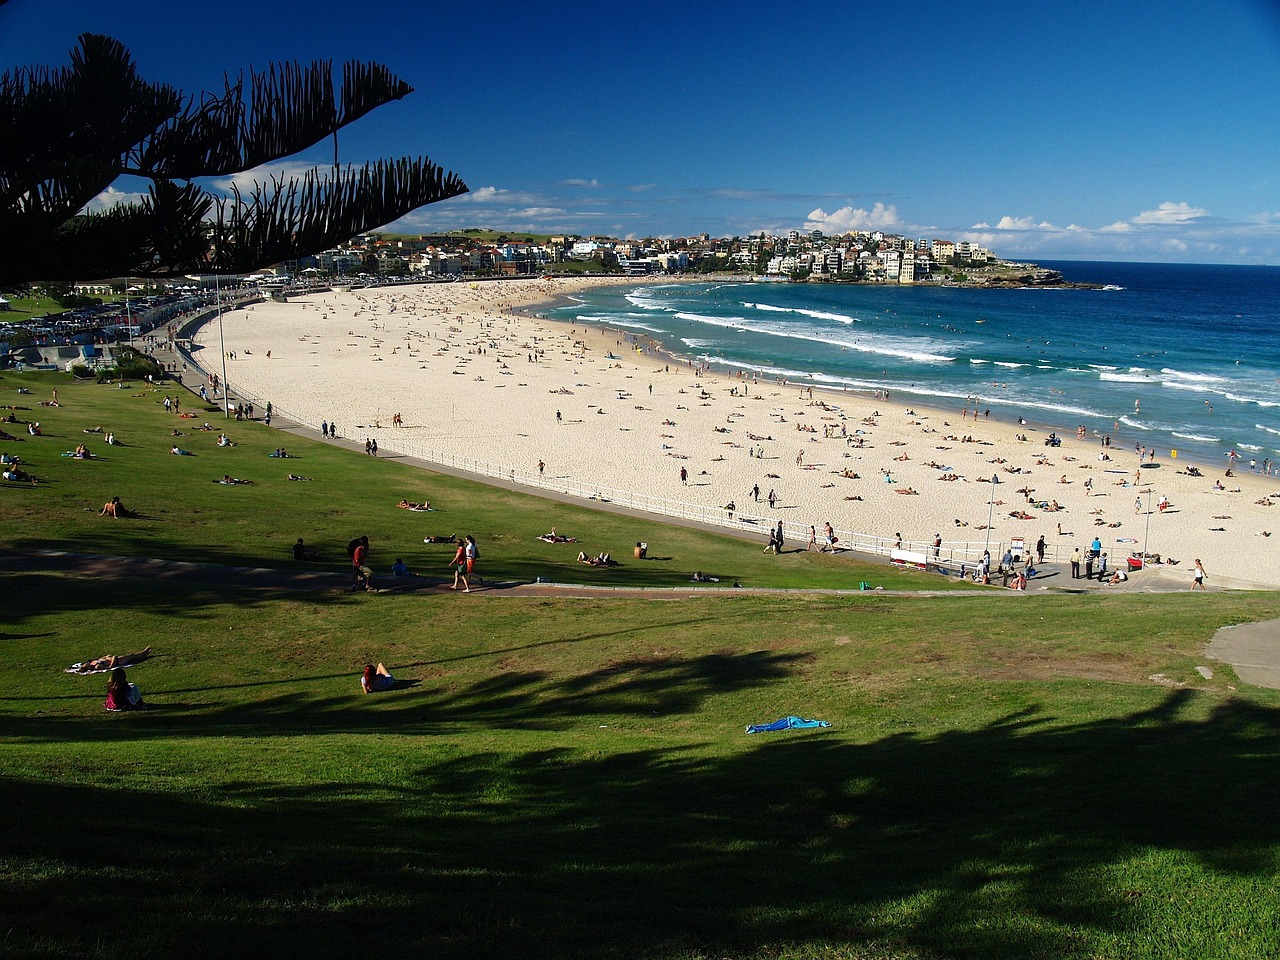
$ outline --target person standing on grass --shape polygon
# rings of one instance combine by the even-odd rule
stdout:
[[[810,526],[810,534],[806,550],[818,550],[816,528],[815,524]]]
[[[457,591],[460,580],[464,588],[463,592],[470,592],[467,575],[466,544],[465,540],[458,540],[455,554],[450,563],[454,571],[454,582],[449,588]]]

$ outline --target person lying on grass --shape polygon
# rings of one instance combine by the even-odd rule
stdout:
[[[150,658],[152,648],[149,646],[136,653],[121,655],[107,655],[82,662],[77,665],[76,672],[83,674],[91,674],[97,672],[135,665],[143,662]]]
[[[395,678],[381,661],[376,667],[372,665],[365,665],[360,684],[365,694],[387,691],[393,688],[395,684]]]

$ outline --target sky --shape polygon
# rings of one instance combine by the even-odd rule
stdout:
[[[65,64],[82,31],[112,35],[130,48],[142,76],[193,92],[221,87],[223,76],[285,60],[373,60],[388,66],[416,90],[344,129],[338,139],[343,164],[421,154],[462,177],[471,193],[415,211],[389,228],[411,234],[478,227],[517,232],[645,237],[863,230],[976,242],[1012,258],[1280,264],[1280,4],[1269,0],[1031,3],[800,4],[703,2],[680,5],[487,2],[475,5],[385,0],[374,7],[323,0],[292,7],[230,0],[213,5],[112,0],[0,0],[0,68]],[[332,160],[329,141],[272,168],[292,172]],[[122,181],[100,203],[138,189]]]

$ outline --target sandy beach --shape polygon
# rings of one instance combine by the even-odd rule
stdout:
[[[1113,569],[1142,547],[1178,564],[1150,565],[1136,580],[1190,588],[1195,558],[1202,559],[1211,586],[1280,586],[1279,483],[1236,467],[1228,479],[1221,464],[1198,463],[1202,478],[1186,474],[1190,461],[1158,459],[1139,468],[1137,453],[1068,434],[1053,448],[1032,428],[863,395],[834,392],[696,368],[623,331],[585,329],[539,318],[536,307],[603,281],[533,279],[325,292],[285,303],[265,302],[223,316],[231,391],[272,404],[282,416],[315,427],[332,421],[346,440],[376,439],[381,454],[402,453],[558,491],[633,505],[755,532],[763,546],[768,528],[782,519],[789,544],[805,546],[812,524],[821,544],[828,521],[843,544],[885,554],[896,546],[933,555],[935,539],[941,538],[940,559],[973,562],[989,543],[995,564],[1015,537],[1030,547],[1043,535],[1050,564],[1099,539]],[[207,370],[220,371],[217,327],[209,324],[195,336],[196,357]],[[1043,584],[1086,588],[1067,573]],[[1089,590],[1125,589],[1091,582]]]

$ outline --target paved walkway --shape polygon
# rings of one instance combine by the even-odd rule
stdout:
[[[1208,657],[1230,664],[1243,683],[1280,690],[1280,619],[1222,627],[1205,650]]]
[[[158,582],[180,582],[245,589],[345,592],[350,590],[350,576],[338,572],[245,567],[158,559],[75,554],[63,551],[38,550],[28,553],[0,550],[0,570],[19,571],[47,570],[74,576],[113,580],[139,577]],[[719,594],[744,595],[860,595],[859,590],[713,587],[618,587],[547,583],[508,582],[473,584],[472,594],[519,597],[687,599]],[[1225,627],[1219,630],[1206,649],[1206,656],[1231,665],[1242,683],[1280,690],[1280,619]],[[449,591],[449,581],[418,577],[400,580],[379,577],[380,592],[442,594]],[[966,591],[873,591],[882,596],[943,596],[955,599],[979,597],[1015,597],[1027,595],[999,589]]]

